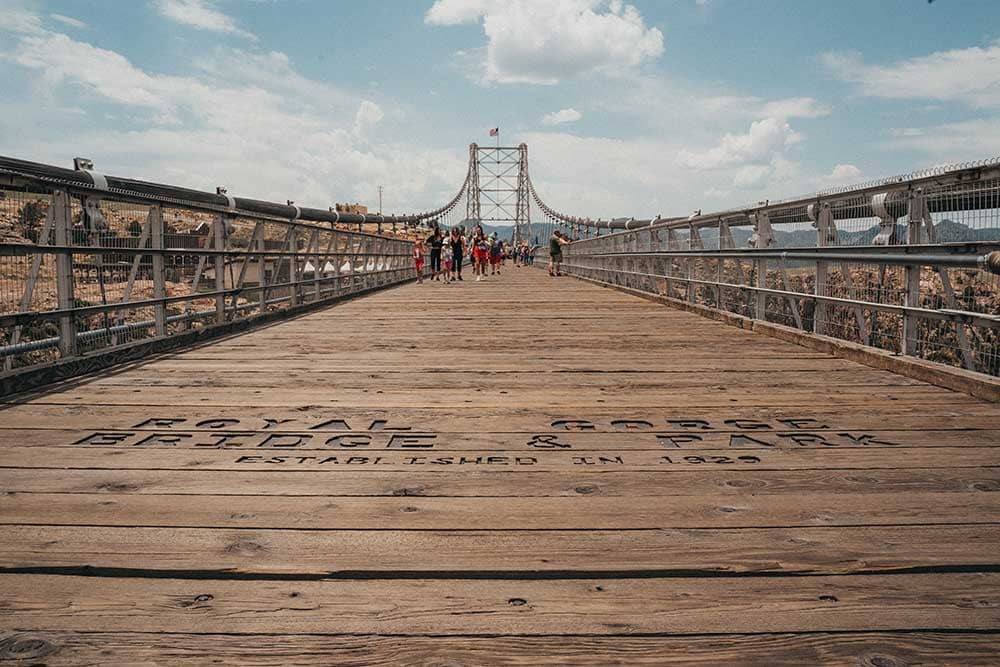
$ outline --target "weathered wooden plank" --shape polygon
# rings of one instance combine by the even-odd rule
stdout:
[[[526,637],[515,638],[278,634],[250,638],[225,634],[167,634],[118,631],[105,633],[20,633],[0,636],[0,645],[11,655],[53,666],[102,667],[110,664],[200,666],[210,661],[212,665],[233,666],[338,665],[342,667],[361,667],[408,664],[463,665],[491,665],[517,667],[568,665],[583,667],[605,667],[611,664],[705,667],[736,663],[745,667],[799,667],[806,664],[842,667],[929,664],[993,667],[1000,642],[995,634],[914,632],[894,633],[863,632],[836,634],[813,633],[668,637],[590,636],[566,636],[558,639]]]
[[[914,569],[994,569],[1000,566],[996,545],[1000,537],[1000,527],[993,525],[964,525],[735,529],[586,530],[554,531],[334,530],[233,529],[106,527],[6,526],[0,548],[0,568],[38,569],[119,568],[140,572],[147,570],[187,577],[192,573],[220,577],[229,574],[374,577],[403,573],[439,577],[508,572],[513,577],[626,576],[630,573],[665,576],[707,576],[723,574],[841,574],[887,572]]]
[[[696,375],[677,367],[671,372],[652,373],[586,372],[514,372],[483,375],[449,370],[415,376],[411,372],[365,370],[356,372],[317,370],[285,370],[279,374],[235,369],[213,371],[210,375],[196,366],[187,370],[129,372],[93,379],[87,387],[152,387],[184,389],[194,387],[233,388],[285,388],[290,383],[302,382],[335,389],[365,389],[376,385],[381,389],[436,389],[442,385],[457,389],[500,389],[518,391],[540,387],[563,390],[584,387],[600,387],[607,391],[660,391],[683,387],[702,387],[706,385],[723,385],[731,389],[749,386],[767,388],[782,387],[853,386],[878,384],[885,387],[922,385],[919,381],[883,371],[848,369],[815,372],[781,369],[770,370],[710,371],[701,368]]]
[[[1000,630],[1000,574],[940,574],[794,577],[703,578],[525,581],[487,580],[239,581],[136,579],[39,575],[0,575],[4,601],[0,614],[6,626],[21,631],[115,631],[125,627],[138,631],[220,633],[323,633],[545,635],[570,633],[584,635],[663,633],[717,633],[881,631],[905,629]]]
[[[860,448],[969,447],[991,446],[1000,440],[1000,431],[995,429],[969,430],[878,430],[804,429],[778,430],[770,428],[722,429],[707,431],[687,429],[652,429],[646,421],[639,431],[603,433],[588,431],[538,433],[387,431],[324,429],[295,429],[283,424],[272,428],[238,429],[205,427],[226,422],[208,422],[199,428],[185,429],[181,425],[167,424],[167,428],[155,428],[155,424],[120,430],[85,432],[75,429],[0,429],[0,445],[10,447],[63,447],[86,448],[198,449],[211,448],[253,451],[270,450],[365,452],[380,450],[422,449],[438,451],[499,451],[561,449],[584,452],[646,450],[669,452],[690,449],[723,449],[740,450]],[[360,426],[368,426],[370,422],[355,422]]]
[[[436,452],[424,450],[359,452],[274,450],[164,449],[97,447],[10,447],[0,450],[0,468],[31,468],[167,470],[295,470],[321,473],[340,472],[437,470],[455,472],[460,470],[557,471],[687,471],[695,468],[765,470],[846,470],[950,468],[979,468],[1000,466],[1000,449],[994,446],[978,447],[845,448],[701,449],[610,451],[537,450]]]
[[[2,469],[3,491],[21,493],[96,493],[207,495],[327,496],[532,497],[589,495],[607,497],[701,495],[729,496],[825,493],[941,493],[1000,492],[1000,468],[825,470],[796,470],[700,469],[673,471],[667,476],[658,471],[623,472],[614,470],[591,471],[583,470],[508,473],[503,471],[464,470],[459,474],[418,470],[373,471],[355,475],[312,475],[280,470],[254,471],[184,470],[90,470],[57,468]]]
[[[762,421],[773,431],[794,431],[792,424],[799,424],[799,430],[814,431],[825,425],[826,430],[963,430],[1000,429],[1000,408],[976,400],[959,405],[937,405],[932,409],[925,404],[895,401],[879,408],[877,415],[871,410],[824,400],[816,405],[730,408],[679,407],[668,404],[647,408],[588,406],[584,409],[511,408],[456,405],[438,408],[376,409],[360,407],[323,406],[309,403],[293,408],[265,408],[250,404],[222,409],[203,406],[186,406],[182,408],[89,404],[59,405],[25,404],[1,410],[0,438],[5,428],[51,428],[60,426],[91,430],[145,428],[191,429],[203,421],[229,420],[222,428],[234,430],[343,430],[340,420],[346,421],[352,429],[365,430],[378,419],[390,426],[433,432],[484,433],[525,432],[535,433],[562,432],[579,426],[558,425],[559,420],[584,420],[595,433],[623,432],[627,426],[614,425],[622,420],[647,420],[657,432],[687,431],[691,432],[736,430],[726,420]],[[162,425],[157,425],[157,420],[168,420]]]
[[[312,405],[376,408],[447,407],[460,404],[475,408],[528,408],[544,404],[550,407],[577,408],[587,406],[659,407],[668,404],[681,409],[695,407],[736,408],[755,406],[813,406],[827,397],[829,388],[810,390],[778,387],[759,393],[750,388],[730,391],[728,387],[707,385],[696,393],[685,390],[607,391],[586,387],[557,393],[544,388],[509,391],[498,388],[471,391],[446,387],[432,392],[412,390],[291,387],[278,391],[250,387],[230,388],[223,392],[210,387],[188,387],[175,392],[94,386],[78,389],[66,389],[59,393],[31,399],[33,403],[65,405],[95,403],[136,406],[167,407],[198,405],[204,406],[237,407],[250,403],[279,408]],[[903,385],[894,387],[838,386],[838,404],[866,406],[873,402],[905,400],[923,404],[960,405],[968,401],[965,396],[952,391],[926,385]]]
[[[1000,504],[990,493],[806,494],[713,497],[688,496],[660,497],[555,497],[533,498],[347,497],[329,498],[301,496],[223,496],[37,493],[9,495],[0,507],[0,524],[107,525],[128,526],[223,527],[325,529],[554,529],[734,528],[739,527],[796,526],[890,525],[952,523],[996,524],[1000,518]]]

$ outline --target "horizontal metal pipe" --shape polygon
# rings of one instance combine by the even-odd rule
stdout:
[[[385,216],[377,214],[338,213],[327,210],[295,206],[242,197],[233,197],[237,211],[291,220],[295,219],[317,222],[358,224],[363,223],[390,223],[409,224],[435,218],[454,207],[465,188],[464,183],[462,189],[451,202],[438,209],[414,215]],[[156,202],[175,202],[197,208],[225,211],[230,208],[230,200],[224,195],[175,186],[113,176],[105,175],[109,193],[135,197]],[[101,191],[94,187],[94,180],[88,172],[0,156],[0,173],[75,188]]]
[[[293,252],[278,250],[251,250],[247,249],[217,250],[206,248],[162,248],[154,249],[150,247],[138,248],[106,246],[86,246],[42,245],[27,243],[0,243],[0,256],[16,256],[65,253],[78,254],[94,254],[153,255],[176,256],[186,255],[199,256],[222,256],[242,258],[275,257],[315,259],[317,252],[303,249]],[[324,250],[319,253],[323,258],[338,257],[412,257],[411,252],[356,252],[348,250],[327,252]],[[409,243],[400,239],[399,243]]]
[[[74,307],[70,309],[61,309],[41,311],[29,311],[0,314],[0,326],[17,326],[27,319],[55,320],[64,315],[85,315],[131,309],[210,298],[218,296],[228,296],[267,291],[296,286],[311,286],[345,280],[403,272],[412,270],[411,265],[370,271],[354,272],[329,276],[246,287],[201,291],[194,294],[178,295],[168,297]]]
[[[819,261],[895,265],[926,266],[937,266],[953,268],[979,269],[1000,275],[1000,250],[983,255],[943,254],[883,254],[852,252],[810,252],[759,250],[751,251],[673,251],[618,253],[594,253],[567,251],[567,257],[629,258],[642,257],[695,257],[712,258],[767,259]]]
[[[1000,318],[992,315],[970,311],[940,309],[936,310],[912,306],[880,303],[871,301],[760,287],[754,285],[727,283],[682,276],[670,276],[629,271],[621,271],[596,267],[588,267],[564,263],[562,266],[571,276],[574,269],[583,272],[597,272],[624,275],[683,283],[688,283],[726,289],[730,289],[819,302],[844,306],[859,307],[886,312],[904,314],[908,313],[939,321],[964,322],[996,329],[1000,327]],[[600,281],[614,287],[615,283]],[[652,293],[638,288],[630,288]]]
[[[155,319],[118,325],[105,328],[85,331],[77,333],[77,341],[85,342],[107,335],[115,335],[132,331],[153,328],[156,324]],[[9,356],[58,347],[59,336],[47,338],[0,347],[0,357]],[[166,323],[173,323],[215,315],[217,310],[213,309],[166,317]]]
[[[108,335],[115,335],[131,331],[149,329],[156,326],[155,320],[144,320],[137,322],[127,323],[104,328],[90,330],[77,333],[77,340],[84,342]],[[24,342],[0,347],[0,357],[9,356],[58,347],[59,336]],[[165,322],[169,324],[207,317],[217,316],[217,310],[213,308],[204,310],[168,316]],[[110,304],[106,307],[96,306],[89,309],[99,311],[118,310],[130,307],[142,307],[168,300],[164,299],[130,303]],[[191,300],[219,294],[229,294],[244,291],[258,291],[264,288],[253,288],[248,290],[231,290],[208,293],[170,299],[170,301]],[[367,274],[347,274],[338,278],[332,277],[323,278],[318,282],[325,283],[347,278],[371,276],[394,272],[401,269],[391,269]],[[260,306],[259,302],[239,304],[232,308],[227,308],[227,312],[234,312],[256,308]],[[285,286],[296,285],[314,285],[316,281],[310,280],[293,283],[283,283],[268,287],[267,289],[278,289]],[[265,305],[279,304],[291,300],[291,296],[268,298]],[[51,315],[59,315],[61,311],[39,313],[47,319],[54,319]],[[320,292],[329,292],[329,288],[321,287]],[[80,312],[79,308],[72,312]]]
[[[529,186],[539,208],[549,216],[563,223],[591,228],[625,231],[639,229],[661,224],[674,228],[714,226],[721,220],[727,220],[734,226],[752,224],[748,215],[760,211],[774,213],[780,212],[780,223],[772,220],[772,224],[807,223],[812,221],[807,212],[808,205],[823,202],[832,203],[831,214],[835,220],[872,218],[877,217],[871,203],[872,196],[881,192],[895,192],[900,194],[886,202],[887,212],[898,219],[908,212],[908,202],[903,193],[908,190],[939,185],[943,183],[967,185],[989,178],[996,178],[1000,164],[1000,158],[972,163],[946,166],[895,178],[882,179],[852,188],[823,192],[781,201],[769,202],[686,217],[648,220],[622,220],[603,221],[564,215],[545,205],[538,196],[529,180]],[[926,204],[931,213],[957,212],[1000,208],[1000,196],[995,189],[975,191],[950,190],[926,193]]]

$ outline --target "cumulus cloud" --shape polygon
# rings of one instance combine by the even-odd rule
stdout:
[[[363,100],[360,105],[355,115],[354,128],[354,132],[355,136],[362,139],[367,137],[373,129],[384,117],[384,113],[378,105],[368,100]]]
[[[136,68],[125,58],[118,53],[99,48],[57,33],[24,36],[13,58],[15,63],[37,71],[45,84],[54,85],[69,81],[89,91],[121,104],[153,108],[169,112],[175,105],[176,98],[185,94],[183,90],[184,82],[170,77],[155,78]],[[198,94],[195,89],[188,94]]]
[[[530,132],[517,138],[530,146],[532,179],[540,195],[550,206],[570,214],[609,217],[627,216],[674,215],[697,209],[720,210],[752,201],[795,195],[818,188],[821,180],[809,174],[799,163],[777,156],[762,164],[727,168],[706,172],[691,169],[671,159],[681,147],[663,138],[615,139],[579,136],[563,132]]]
[[[681,150],[677,157],[679,164],[686,167],[703,170],[742,165],[748,163],[765,163],[770,161],[775,155],[800,139],[800,135],[793,131],[786,121],[776,118],[769,118],[752,122],[748,131],[744,134],[725,134],[716,146],[702,151]],[[753,175],[760,172],[753,170]]]
[[[572,108],[565,108],[556,112],[552,112],[545,115],[541,118],[541,123],[545,125],[556,125],[579,121],[582,117],[582,113]]]
[[[429,25],[450,25],[481,22],[487,40],[486,49],[459,53],[464,61],[471,55],[476,66],[475,77],[483,83],[511,83],[554,84],[563,79],[586,73],[599,72],[609,75],[621,74],[661,55],[663,51],[663,35],[658,29],[647,27],[637,8],[618,0],[549,0],[542,2],[526,0],[436,0],[424,17]]]
[[[7,64],[36,75],[27,99],[18,104],[31,109],[81,107],[90,121],[68,134],[47,133],[43,138],[17,130],[37,121],[26,113],[5,114],[6,150],[38,160],[62,163],[67,155],[88,154],[109,172],[206,190],[223,183],[235,194],[279,201],[291,198],[303,204],[324,207],[335,201],[369,201],[378,183],[392,183],[392,200],[405,203],[405,211],[434,207],[453,196],[466,170],[462,154],[392,139],[382,132],[383,105],[300,74],[284,53],[250,53],[220,46],[191,63],[192,75],[179,76],[140,68],[123,55],[55,32],[21,31],[10,40],[12,48]],[[96,124],[92,120],[111,114],[120,120],[114,123]]]
[[[862,170],[853,164],[836,164],[832,170],[828,178],[834,183],[843,184],[859,180],[862,176]]]
[[[475,23],[496,4],[493,0],[436,0],[425,16],[425,23],[432,25],[457,25],[465,23]]]
[[[212,7],[207,0],[154,0],[153,5],[161,15],[173,21],[193,28],[215,32],[231,34],[256,40],[256,36],[240,28],[232,18]]]
[[[41,19],[37,14],[16,6],[14,7],[7,7],[0,11],[0,31],[21,34],[43,34],[44,30]]]
[[[928,55],[898,61],[888,65],[867,65],[859,53],[830,52],[822,55],[822,61],[831,72],[841,80],[857,85],[862,94],[872,97],[892,99],[927,99],[958,102],[981,108],[1000,107],[1000,39],[985,47],[975,47],[934,52]]]

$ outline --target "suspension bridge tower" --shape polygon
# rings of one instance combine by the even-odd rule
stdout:
[[[529,189],[527,145],[523,143],[516,147],[498,146],[480,146],[474,143],[470,145],[469,162],[469,185],[467,207],[467,218],[471,221],[513,225],[513,239],[515,243],[530,237],[530,193]]]

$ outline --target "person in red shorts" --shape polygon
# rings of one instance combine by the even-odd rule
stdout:
[[[413,256],[415,263],[415,267],[417,275],[417,283],[423,283],[423,275],[425,251],[424,248],[423,241],[418,239],[415,243],[413,249]]]
[[[502,243],[497,237],[497,233],[493,232],[490,238],[490,256],[489,260],[491,267],[491,275],[498,275],[500,272],[500,268],[502,252]]]
[[[486,269],[489,262],[489,240],[485,235],[481,226],[477,225],[473,237],[473,248],[474,272],[476,275],[476,281],[481,281],[486,275]]]

